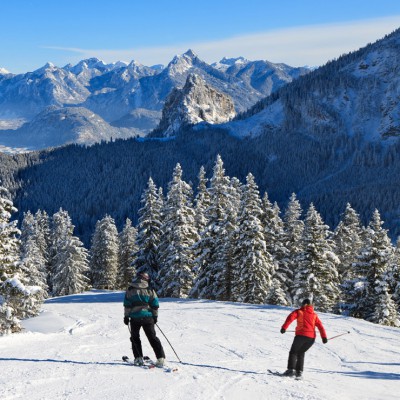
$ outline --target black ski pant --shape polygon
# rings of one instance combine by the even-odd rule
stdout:
[[[299,336],[295,336],[292,346],[289,353],[288,364],[287,369],[294,369],[297,371],[303,371],[304,365],[305,352],[311,348],[315,341],[315,339],[313,338],[297,335]]]
[[[131,332],[131,337],[132,347],[133,353],[135,358],[139,357],[143,357],[141,341],[139,332],[142,327],[146,335],[149,342],[153,349],[157,359],[160,358],[165,358],[165,354],[160,340],[156,335],[154,322],[153,318],[147,318],[135,319],[131,318],[130,322]]]

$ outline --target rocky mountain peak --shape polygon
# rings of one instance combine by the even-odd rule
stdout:
[[[189,74],[183,88],[179,89],[175,88],[168,97],[164,106],[160,123],[156,131],[167,137],[173,135],[185,126],[205,122],[212,124],[225,122],[231,119],[235,116],[234,104],[230,97],[218,91],[205,82],[201,76],[196,74]]]
[[[172,75],[181,74],[190,69],[191,69],[198,59],[198,56],[190,49],[183,53],[185,54],[175,56],[172,61],[168,64],[168,69],[170,74]]]

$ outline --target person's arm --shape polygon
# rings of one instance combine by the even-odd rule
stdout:
[[[327,335],[323,325],[321,321],[317,315],[315,322],[315,325],[318,329],[320,333],[320,335],[324,344],[325,343],[327,342]]]
[[[282,326],[281,328],[281,332],[284,333],[282,330],[286,331],[292,322],[296,319],[297,319],[298,315],[298,310],[295,310],[291,313],[290,313],[285,322]]]
[[[152,292],[151,296],[149,300],[149,305],[156,324],[157,322],[158,315],[159,303],[158,298],[154,290],[150,291]]]
[[[128,304],[127,293],[125,293],[124,300],[124,304],[123,302],[124,308],[124,318],[123,320],[125,325],[127,325],[129,324],[129,320],[130,308],[128,308]]]

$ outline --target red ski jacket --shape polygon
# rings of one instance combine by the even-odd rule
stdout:
[[[327,338],[327,336],[324,328],[312,305],[307,305],[293,311],[287,318],[285,322],[282,327],[283,329],[287,330],[290,324],[297,318],[297,324],[295,332],[297,336],[298,335],[314,338],[316,337],[315,328],[316,326],[319,331],[322,338]]]

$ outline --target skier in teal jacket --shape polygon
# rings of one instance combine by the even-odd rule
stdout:
[[[125,294],[124,303],[124,323],[130,326],[132,348],[134,356],[134,365],[144,365],[141,341],[139,332],[142,327],[153,349],[157,359],[156,366],[161,367],[164,365],[165,355],[161,342],[156,335],[155,328],[155,324],[157,323],[159,303],[158,298],[154,290],[149,287],[149,275],[146,273],[139,273],[133,280]]]

